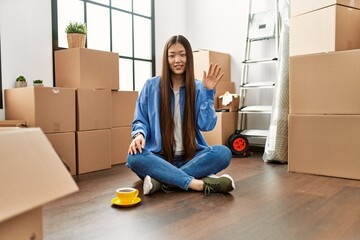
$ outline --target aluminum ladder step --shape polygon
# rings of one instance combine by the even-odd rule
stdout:
[[[242,113],[271,113],[272,111],[272,106],[247,106],[240,108],[239,112],[240,111]]]
[[[242,62],[244,64],[248,64],[263,63],[274,63],[278,61],[278,58],[265,58],[263,59],[255,59],[253,60],[249,59]]]
[[[265,40],[275,39],[275,35],[272,35],[270,36],[257,37],[249,38],[246,40],[249,42],[253,42]]]
[[[268,130],[264,130],[250,129],[246,129],[248,130],[244,130],[240,133],[243,135],[247,137],[257,137],[266,138],[268,135],[269,130],[268,132]]]
[[[240,87],[244,89],[248,89],[261,88],[274,88],[275,84],[275,81],[265,81],[263,82],[255,82],[247,83],[241,86]]]

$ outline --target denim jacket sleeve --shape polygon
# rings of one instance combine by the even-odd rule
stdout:
[[[148,135],[149,131],[149,127],[148,110],[148,96],[147,85],[145,82],[145,84],[142,91],[141,91],[137,100],[135,109],[134,118],[132,124],[132,132],[131,136],[133,137],[136,133],[140,132],[144,135],[145,139]]]
[[[196,112],[197,110],[196,116],[197,128],[201,131],[210,131],[215,127],[217,120],[217,116],[214,107],[214,102],[215,90],[207,90],[200,81],[197,80],[196,83],[197,92],[196,99]]]

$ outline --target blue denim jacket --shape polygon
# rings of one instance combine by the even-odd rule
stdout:
[[[160,77],[156,76],[147,80],[144,85],[142,90],[140,93],[136,103],[136,107],[134,117],[132,124],[132,136],[139,132],[144,134],[146,141],[145,149],[158,154],[162,150],[160,118]],[[200,131],[210,131],[215,127],[217,119],[214,107],[214,102],[215,90],[209,90],[205,89],[203,84],[200,80],[195,80],[196,88],[195,102],[196,140],[197,150],[202,150],[208,146]],[[185,88],[183,85],[180,89],[180,109],[181,119],[183,116],[184,107],[185,101]],[[174,95],[172,95],[172,108],[174,108]]]

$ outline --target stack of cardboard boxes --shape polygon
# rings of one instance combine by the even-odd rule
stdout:
[[[45,133],[59,155],[69,166],[73,175],[110,168],[112,164],[126,162],[127,148],[131,140],[129,130],[134,113],[135,104],[138,92],[119,91],[119,55],[115,53],[82,48],[72,48],[55,52],[55,88],[47,87],[37,87],[10,89],[5,91],[5,119],[25,119],[29,127],[40,127]],[[114,136],[113,132],[119,132],[118,127],[126,127],[128,131]],[[31,104],[32,108],[25,106],[23,102]]]
[[[218,118],[217,123],[215,127],[212,131],[207,132],[203,132],[203,135],[208,144],[211,145],[219,144],[226,145],[228,137],[234,133],[236,129],[237,124],[238,108],[239,102],[235,101],[231,104],[235,104],[238,106],[225,106],[221,105],[221,98],[219,102],[219,97],[223,95],[226,92],[235,93],[235,83],[231,81],[230,68],[230,55],[225,53],[218,52],[206,50],[198,50],[193,53],[194,58],[195,78],[199,80],[203,80],[203,71],[207,72],[211,63],[220,65],[224,76],[218,84],[216,88],[216,92],[214,102],[214,109],[221,109],[226,108],[231,110],[228,112],[216,112]]]
[[[54,141],[55,148],[61,158],[69,167],[72,174],[76,175],[76,161],[75,142],[76,120],[76,112],[75,99],[76,91],[72,88],[31,87],[24,87],[26,88],[5,89],[5,116],[7,120],[15,120],[20,119],[25,121],[28,127],[40,127],[45,134],[49,137],[49,139]]]
[[[289,134],[289,171],[347,178],[360,179],[360,143],[358,139],[360,132],[360,83],[359,79],[360,73],[360,1],[325,0],[317,1],[309,1],[293,0],[291,8],[290,35],[290,97]]]

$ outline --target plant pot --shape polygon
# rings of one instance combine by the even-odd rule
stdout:
[[[72,34],[67,34],[68,48],[85,48],[86,35],[84,34],[70,33]]]
[[[15,81],[15,88],[26,87],[27,87],[27,82],[17,81]]]
[[[36,87],[43,87],[44,86],[43,83],[33,83],[33,86]]]

